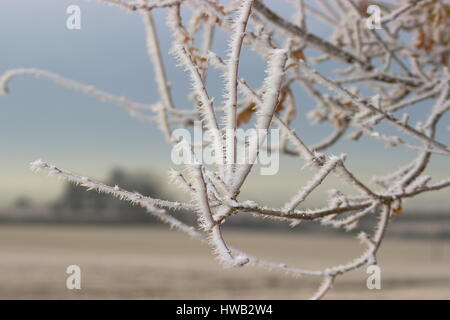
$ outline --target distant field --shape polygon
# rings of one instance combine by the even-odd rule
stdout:
[[[222,269],[212,256],[208,247],[179,233],[162,228],[140,227],[32,225],[0,225],[0,299],[7,299],[178,299],[294,299],[307,298],[317,285],[319,278],[296,278],[254,267],[246,267],[239,269]],[[327,298],[334,299],[450,299],[450,245],[448,241],[425,240],[402,240],[387,238],[380,251],[379,260],[382,271],[382,290],[368,290],[365,285],[367,275],[363,269],[340,278]],[[286,234],[257,231],[230,231],[225,234],[232,244],[254,254],[294,266],[320,267],[345,261],[359,253],[361,248],[357,241],[349,238],[309,235],[293,232]],[[82,272],[82,290],[72,291],[65,289],[66,267],[72,264],[80,265]]]

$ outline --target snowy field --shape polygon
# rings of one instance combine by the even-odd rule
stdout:
[[[208,247],[175,232],[161,228],[141,227],[30,225],[0,225],[0,299],[87,299],[158,299],[262,299],[266,298],[281,299],[307,298],[317,285],[319,278],[295,278],[253,267],[223,270],[213,259]],[[326,299],[395,299],[437,299],[450,298],[450,247],[448,241],[426,240],[404,240],[388,237],[381,248],[379,259],[382,270],[382,290],[367,290],[366,285],[367,274],[363,270],[340,277]],[[225,233],[231,244],[263,257],[292,265],[311,268],[325,266],[350,258],[361,249],[356,241],[344,237],[314,236],[298,233],[280,234],[263,231],[229,231]],[[66,267],[73,264],[80,265],[82,276],[81,282],[82,290],[66,290]]]

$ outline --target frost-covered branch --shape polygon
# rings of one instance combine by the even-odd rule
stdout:
[[[192,205],[179,202],[175,202],[151,198],[151,197],[142,195],[136,192],[130,192],[121,188],[121,187],[117,185],[113,187],[96,182],[86,177],[80,176],[58,168],[58,167],[49,164],[39,159],[30,163],[30,166],[33,171],[44,171],[51,175],[63,178],[71,182],[82,186],[90,190],[95,190],[102,193],[111,194],[123,200],[129,201],[134,204],[138,204],[148,206],[152,206],[156,208],[177,209],[182,209],[191,210],[194,208]]]
[[[226,132],[226,147],[225,145],[227,163],[229,163],[227,170],[228,179],[232,179],[234,169],[232,164],[236,163],[236,132],[237,122],[238,84],[238,77],[239,61],[247,23],[250,16],[252,4],[254,0],[244,0],[238,12],[238,16],[233,23],[233,33],[230,45],[229,57],[227,63],[227,67],[228,71],[225,75],[226,82],[225,86],[226,90],[225,114]]]
[[[133,102],[122,96],[117,96],[98,89],[91,85],[84,84],[47,71],[33,68],[22,68],[20,69],[14,69],[6,71],[0,78],[0,95],[6,94],[10,92],[9,84],[13,78],[24,76],[29,76],[40,79],[44,79],[52,81],[56,84],[73,90],[79,91],[83,93],[97,98],[102,101],[114,103],[120,105],[129,110],[130,114],[144,120],[153,120],[152,118],[141,113],[146,110],[154,110],[155,106]]]

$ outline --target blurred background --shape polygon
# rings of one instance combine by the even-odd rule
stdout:
[[[76,173],[155,197],[183,200],[184,195],[168,184],[167,173],[172,166],[169,147],[157,127],[131,117],[120,107],[59,87],[48,81],[25,77],[12,80],[9,95],[0,97],[0,299],[20,298],[177,298],[194,299],[217,298],[250,298],[294,299],[307,297],[318,284],[319,279],[310,278],[293,279],[282,274],[248,267],[241,270],[223,270],[205,246],[163,226],[139,208],[105,195],[99,195],[44,175],[31,173],[28,163],[39,158]],[[0,74],[9,69],[33,67],[49,71],[143,103],[152,103],[158,100],[152,67],[147,58],[144,29],[139,16],[96,1],[67,0],[3,0],[0,4]],[[363,269],[339,279],[327,298],[413,298],[417,299],[450,298],[450,234],[449,191],[445,190],[410,200],[389,227],[387,238],[380,251],[379,263],[382,268],[382,290],[367,290],[366,285],[367,275]],[[226,238],[234,245],[265,258],[298,266],[315,268],[346,262],[363,249],[354,238],[355,232],[342,233],[310,223],[291,228],[281,223],[244,216],[234,218],[225,229]],[[348,155],[347,165],[364,181],[370,181],[373,175],[390,172],[408,161],[415,152],[391,148],[365,138],[358,143],[343,140],[328,151],[339,155],[345,151]],[[304,171],[295,160],[282,158],[280,173],[274,176],[253,176],[242,196],[271,205],[279,205],[315,172]],[[324,125],[311,125],[305,115],[315,103],[305,94],[299,102],[298,132],[309,144],[318,141],[333,129]],[[170,55],[164,55],[168,73],[174,88],[175,104],[185,108],[190,106],[188,79]],[[240,71],[252,86],[258,87],[263,79],[265,63],[250,51],[244,51]],[[336,180],[330,179],[304,203],[306,207],[318,207],[326,204],[326,190],[333,187],[346,192],[346,186],[336,185]],[[65,286],[67,265],[78,264],[82,271],[82,290],[68,291]],[[171,38],[164,20],[166,12],[162,8],[154,14],[163,52],[169,51]],[[79,5],[82,13],[82,30],[68,30],[66,8],[73,4]],[[428,173],[437,179],[450,171],[448,161],[437,156]],[[220,102],[222,90],[220,73],[210,71],[210,92]],[[265,1],[278,12],[290,17],[290,6],[284,1]],[[218,33],[212,49],[223,56],[227,43],[226,35]],[[312,20],[312,28],[316,34],[325,35],[330,31]],[[188,212],[176,212],[177,218],[192,223],[196,221]],[[369,219],[360,227],[369,228],[373,222]]]

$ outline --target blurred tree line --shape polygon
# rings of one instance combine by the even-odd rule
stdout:
[[[95,190],[87,191],[86,188],[67,182],[64,186],[63,194],[49,206],[52,213],[52,219],[58,221],[105,222],[154,223],[159,221],[141,207],[119,199],[111,195],[99,193]],[[104,183],[110,186],[117,185],[129,191],[136,191],[144,195],[156,198],[167,199],[167,195],[163,193],[160,183],[156,178],[146,172],[137,172],[133,173],[120,168],[116,168],[111,171]],[[230,227],[238,226],[245,227],[287,227],[283,224],[274,222],[268,226],[262,221],[252,219],[248,214],[236,217],[232,217],[229,222]],[[181,220],[186,223],[193,224],[197,223],[195,215],[177,211],[172,213],[176,218]]]
[[[14,203],[15,210],[8,219],[19,221],[47,221],[101,223],[145,223],[152,224],[160,222],[141,207],[118,199],[111,195],[101,194],[94,190],[88,191],[83,187],[67,182],[60,197],[44,207],[40,216],[36,210],[40,207],[28,196],[19,196]],[[400,224],[398,230],[391,230],[391,234],[414,238],[422,237],[443,238],[448,239],[450,235],[447,227],[449,219],[447,214],[438,214],[432,215],[428,212],[420,213],[403,216],[402,221],[409,224],[410,228],[402,229]],[[117,167],[110,172],[104,183],[111,186],[117,185],[129,191],[136,191],[144,195],[162,199],[170,198],[163,191],[159,180],[147,172],[132,172]],[[225,229],[237,227],[252,228],[289,230],[289,232],[325,232],[319,222],[311,221],[306,221],[296,228],[292,229],[285,222],[272,220],[267,224],[265,219],[255,220],[249,215],[231,216]],[[185,212],[175,211],[170,214],[186,223],[193,225],[197,223],[195,215]],[[368,232],[375,218],[370,216],[360,223],[361,230]],[[330,228],[325,231],[329,233],[339,233],[337,229]],[[0,214],[0,221],[7,221],[8,218]],[[420,227],[428,221],[427,228]]]
[[[55,219],[60,220],[94,221],[103,222],[154,222],[155,220],[151,215],[146,213],[141,207],[119,199],[111,195],[105,194],[101,194],[94,190],[88,191],[84,188],[71,183],[66,183],[61,197],[51,204],[51,209]],[[117,167],[111,171],[104,184],[112,186],[117,185],[129,191],[136,191],[144,195],[154,197],[160,198],[164,196],[157,180],[149,174],[141,172],[135,173],[131,173]]]

